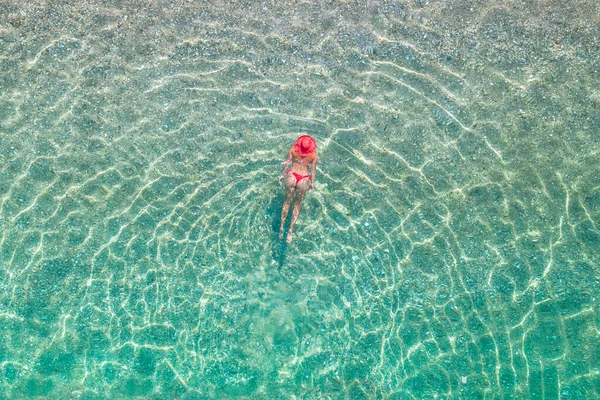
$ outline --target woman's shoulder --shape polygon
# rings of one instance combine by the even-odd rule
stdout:
[[[304,161],[305,160],[309,163],[314,162],[312,161],[318,160],[318,157],[316,151],[304,157]]]

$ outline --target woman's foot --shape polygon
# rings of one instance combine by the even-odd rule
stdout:
[[[292,241],[292,230],[289,230],[287,236],[286,241],[287,243],[291,243]]]
[[[282,226],[281,225],[279,235],[279,239],[283,239],[284,233],[284,227]]]

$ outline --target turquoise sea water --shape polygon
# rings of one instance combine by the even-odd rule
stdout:
[[[0,398],[96,399],[137,397],[155,399],[600,399],[600,10],[597,1],[255,1],[2,1],[0,10]],[[285,246],[276,238],[284,192],[276,182],[287,150],[302,131],[316,137],[320,160],[315,190],[306,196],[292,245]]]

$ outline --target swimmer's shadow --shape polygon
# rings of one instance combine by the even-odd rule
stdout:
[[[285,264],[286,255],[288,244],[285,240],[285,236],[282,240],[279,237],[279,231],[281,220],[281,210],[283,206],[284,196],[275,196],[270,202],[266,209],[266,213],[272,221],[271,229],[272,233],[271,248],[273,260],[277,262],[278,268],[278,272],[281,272],[281,270]]]

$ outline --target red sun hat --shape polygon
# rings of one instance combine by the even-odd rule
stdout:
[[[311,154],[315,152],[317,147],[316,142],[310,135],[304,135],[299,137],[296,141],[294,146],[296,150],[299,155],[304,156]]]

